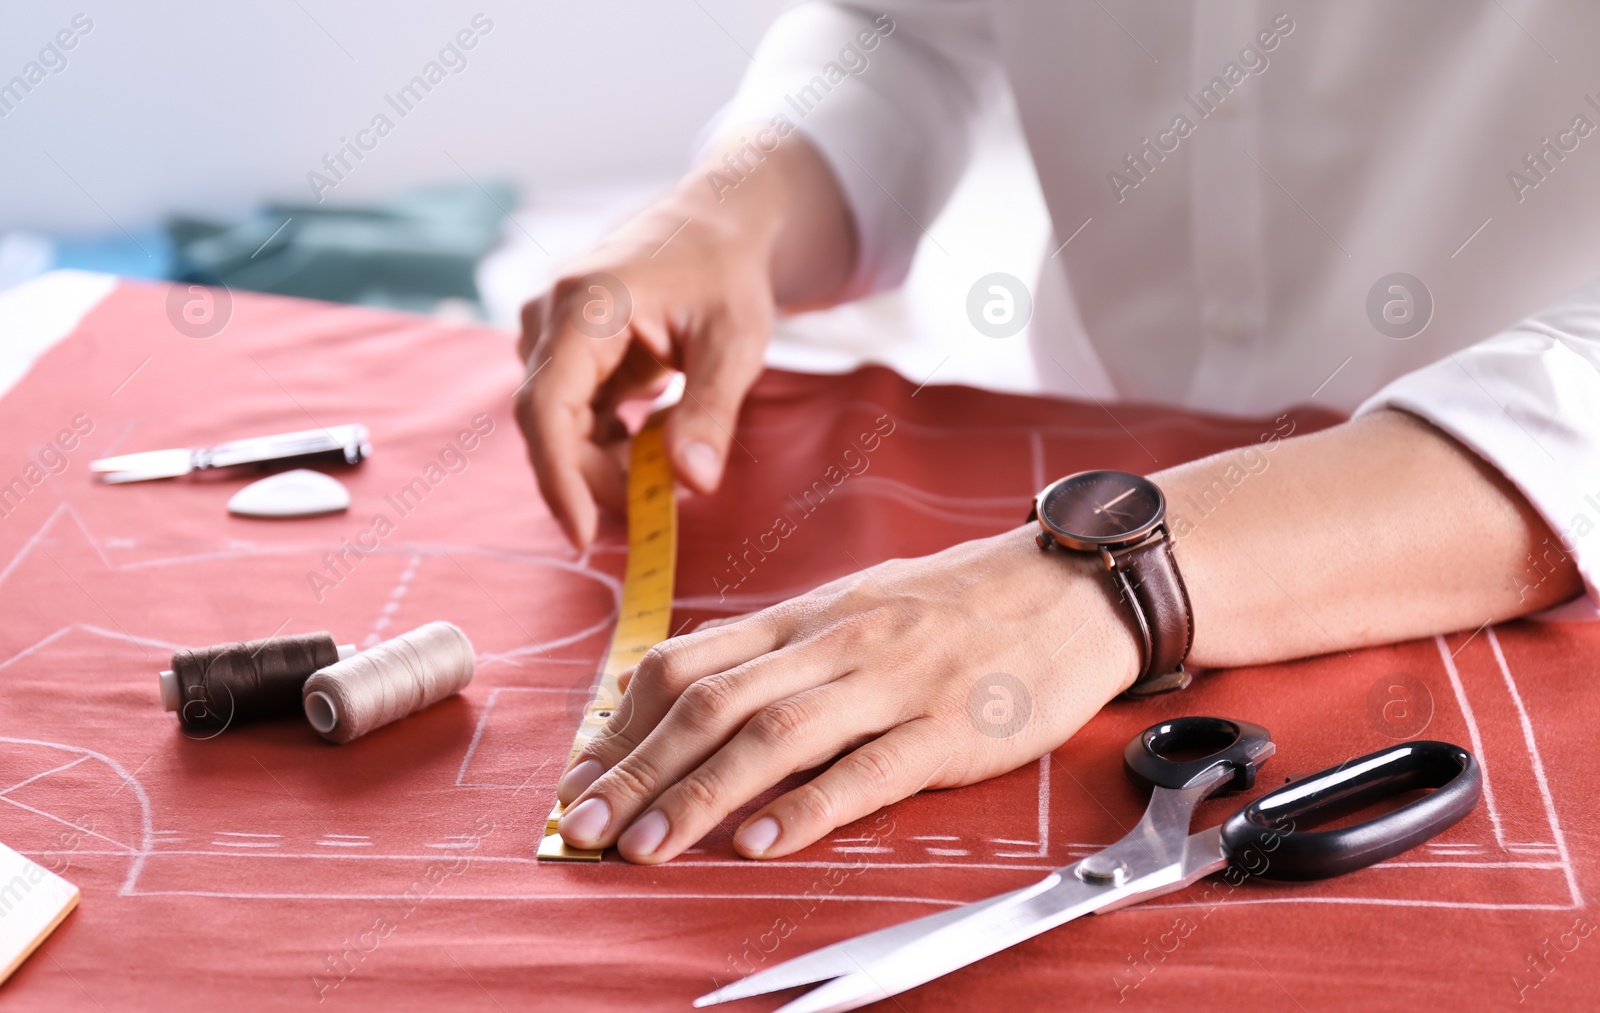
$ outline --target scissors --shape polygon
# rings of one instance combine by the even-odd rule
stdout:
[[[1470,751],[1437,740],[1400,743],[1289,783],[1245,805],[1217,826],[1189,833],[1194,810],[1207,796],[1253,788],[1257,769],[1276,749],[1267,729],[1248,722],[1194,715],[1152,725],[1129,742],[1123,754],[1129,779],[1153,791],[1140,824],[1119,841],[1022,889],[845,940],[756,973],[696,999],[699,1007],[825,981],[776,1013],[826,1013],[853,1009],[908,990],[1089,913],[1104,913],[1179,890],[1225,867],[1274,880],[1316,880],[1355,871],[1408,850],[1457,823],[1474,808],[1482,792],[1482,771]],[[1420,788],[1431,792],[1357,824],[1326,830],[1307,829],[1396,799]]]
[[[236,440],[208,447],[167,449],[132,453],[92,461],[88,468],[106,484],[115,484],[181,477],[192,472],[250,464],[262,464],[300,459],[329,459],[355,465],[373,453],[367,427],[358,423],[268,436]]]

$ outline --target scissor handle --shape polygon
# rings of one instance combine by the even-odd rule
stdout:
[[[1161,722],[1146,729],[1128,743],[1124,753],[1125,769],[1130,779],[1146,787],[1158,786],[1176,790],[1185,789],[1208,780],[1217,766],[1226,764],[1233,772],[1231,779],[1215,788],[1217,792],[1246,790],[1253,786],[1258,765],[1272,755],[1275,748],[1267,729],[1254,723],[1207,716],[1188,716]]]
[[[1363,756],[1281,787],[1242,808],[1221,825],[1221,839],[1230,861],[1254,875],[1277,880],[1308,880],[1332,877],[1360,869],[1406,851],[1459,822],[1474,808],[1482,792],[1482,770],[1470,752],[1454,744],[1424,740],[1401,744]],[[1336,829],[1317,831],[1306,829],[1418,789],[1433,789],[1429,794],[1364,822]]]
[[[370,454],[369,431],[365,425],[349,424],[302,431],[236,440],[195,451],[196,466],[200,468],[220,468],[246,464],[280,461],[342,453],[345,463],[357,464]]]

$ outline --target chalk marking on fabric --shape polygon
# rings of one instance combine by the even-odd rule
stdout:
[[[455,784],[457,786],[466,786],[463,780],[468,767],[479,745],[488,723],[489,716],[503,688],[497,687],[491,690],[482,712],[459,769]]]
[[[1492,625],[1486,632],[1494,657],[1515,705],[1542,801],[1553,832],[1553,837],[1565,869],[1574,907],[1583,907],[1583,898],[1579,888],[1546,776],[1541,754],[1536,744],[1532,726],[1520,693],[1510,671],[1498,637]]]
[[[0,801],[34,814],[52,820],[79,832],[88,834],[124,849],[127,854],[139,854],[139,850],[122,842],[84,827],[48,812],[22,803],[8,797],[0,797]]]
[[[892,853],[893,849],[889,847],[879,846],[847,845],[842,846],[836,846],[832,850],[837,853],[868,853],[873,854],[888,853]]]
[[[1443,635],[1435,635],[1434,640],[1465,721],[1472,745],[1472,750],[1479,763],[1482,776],[1483,791],[1482,795],[1493,829],[1496,842],[1503,849],[1506,842],[1500,816],[1493,792],[1489,769],[1486,763],[1483,742],[1475,716],[1468,701],[1453,657],[1449,652]]]
[[[31,776],[0,791],[0,796],[6,795],[13,791],[53,774],[72,768],[85,761],[89,757],[79,757],[79,758],[46,771]]]
[[[118,895],[129,895],[141,872],[146,858],[151,852],[151,810],[149,797],[142,784],[130,775],[122,765],[107,755],[83,747],[40,740],[0,736],[0,743],[48,748],[90,757],[103,763],[128,784],[140,808],[142,843],[141,849],[133,849],[121,842],[77,826],[55,815],[24,806],[12,799],[6,798],[0,800],[30,811],[106,841],[135,855]]]
[[[405,569],[400,575],[396,584],[392,589],[375,622],[362,644],[363,650],[375,646],[383,640],[382,631],[388,627],[399,607],[400,601],[406,593],[409,585],[422,561],[422,556],[414,551],[409,558]]]

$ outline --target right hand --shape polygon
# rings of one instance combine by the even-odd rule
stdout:
[[[697,492],[713,492],[721,481],[742,401],[761,371],[775,311],[770,267],[776,216],[755,191],[722,205],[708,200],[704,176],[695,176],[619,229],[523,308],[519,352],[532,378],[517,393],[516,412],[543,497],[568,538],[580,551],[594,539],[598,521],[597,503],[621,512],[625,505],[625,464],[629,434],[614,410],[624,400],[655,396],[675,370],[686,374],[685,396],[667,415],[665,439],[677,478]]]

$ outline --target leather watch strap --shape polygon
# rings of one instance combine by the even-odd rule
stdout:
[[[1190,676],[1181,666],[1193,643],[1193,616],[1187,592],[1172,552],[1171,540],[1163,525],[1145,540],[1131,547],[1101,551],[1120,599],[1129,603],[1142,641],[1142,668],[1134,684],[1126,692],[1126,696],[1148,696],[1180,689],[1189,684]]]

